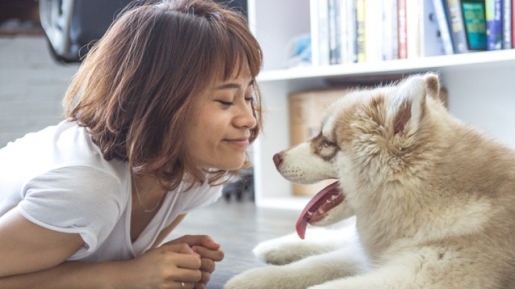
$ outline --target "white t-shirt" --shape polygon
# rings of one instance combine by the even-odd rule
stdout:
[[[98,148],[91,140],[86,128],[80,127],[74,122],[63,121],[57,125],[46,128],[38,132],[28,134],[0,149],[0,216],[17,206],[24,217],[36,224],[55,231],[80,234],[84,241],[84,246],[68,259],[93,262],[129,260],[143,253],[151,247],[161,230],[169,225],[178,215],[186,213],[193,209],[215,202],[221,196],[221,186],[212,187],[207,184],[197,185],[185,192],[189,184],[183,183],[176,190],[168,192],[159,211],[133,244],[130,236],[131,202],[131,181],[128,163],[116,159],[106,162]]]

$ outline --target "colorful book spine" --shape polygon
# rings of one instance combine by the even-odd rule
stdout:
[[[398,0],[398,42],[399,40],[398,47],[398,53],[399,51],[398,58],[401,59],[407,59],[408,55],[407,38],[407,24],[406,1],[410,1],[408,0]]]
[[[513,47],[512,38],[511,40],[513,27],[512,26],[512,11],[513,9],[512,4],[512,0],[503,0],[502,7],[503,11],[502,15],[503,27],[503,49],[512,49]]]
[[[382,60],[382,51],[383,39],[384,35],[380,32],[382,29],[382,6],[381,2],[384,0],[365,0],[365,41],[366,45],[365,49],[366,53],[366,62],[377,62]]]
[[[422,1],[420,0],[406,0],[406,13],[407,43],[407,58],[410,59],[421,58],[421,26],[422,17],[421,13]]]
[[[438,27],[444,48],[445,54],[450,55],[454,54],[454,50],[452,41],[450,33],[449,24],[446,15],[442,0],[433,0],[433,10],[434,8],[436,18],[438,22]]]
[[[462,13],[459,0],[443,0],[445,10],[450,29],[451,38],[453,43],[454,53],[464,53],[468,52],[467,40]]]
[[[329,35],[329,13],[328,0],[318,0],[318,16],[319,26],[318,24],[319,32],[319,40],[318,38],[319,44],[320,60],[320,65],[325,66],[330,64],[330,58]]]
[[[329,34],[329,49],[330,65],[341,64],[341,44],[339,35],[342,33],[340,29],[339,4],[339,0],[328,0]]]
[[[366,26],[365,19],[365,0],[356,0],[356,34],[357,56],[357,63],[363,63],[367,61],[366,56],[366,47],[365,24]]]
[[[356,37],[357,29],[356,24],[357,26],[356,9],[356,0],[346,0],[347,7],[348,17],[346,17],[347,21],[348,33],[347,38],[348,60],[351,63],[357,63],[357,42]]]
[[[356,27],[355,6],[356,0],[338,0],[339,14],[340,22],[339,20],[340,32],[340,47],[341,63],[356,63]]]
[[[383,43],[382,60],[388,61],[389,60],[393,60],[398,58],[398,30],[397,26],[398,24],[397,15],[398,11],[397,6],[397,0],[382,0],[382,12],[383,10],[382,25]]]
[[[485,0],[486,23],[487,25],[487,50],[499,50],[503,48],[502,41],[503,43],[502,18],[502,0]]]
[[[487,48],[486,26],[485,11],[485,4],[484,0],[462,0],[462,7],[463,15],[465,23],[465,29],[467,34],[468,48],[471,50],[486,50]]]
[[[349,36],[348,18],[350,13],[347,11],[348,7],[347,4],[348,0],[338,0],[338,9],[337,13],[340,20],[338,22],[340,33],[337,37],[339,37],[340,47],[340,51],[341,63],[349,63],[349,55],[348,44]]]

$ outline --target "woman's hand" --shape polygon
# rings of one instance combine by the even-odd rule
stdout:
[[[179,244],[186,244],[196,253],[200,256],[201,260],[201,267],[200,265],[201,276],[200,280],[195,284],[194,289],[203,289],[210,279],[212,273],[215,269],[215,262],[221,261],[224,257],[224,253],[220,248],[220,244],[213,241],[209,236],[203,235],[187,235],[161,245],[164,246]]]
[[[201,282],[203,275],[201,269],[203,265],[200,254],[197,254],[187,243],[164,244],[160,247],[149,250],[142,255],[125,263],[129,266],[126,271],[121,272],[126,276],[126,280],[130,288],[162,288],[177,289],[181,288],[181,282],[184,282],[187,289],[194,288],[195,284]]]

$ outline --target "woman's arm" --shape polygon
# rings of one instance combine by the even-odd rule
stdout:
[[[39,271],[50,268],[62,263],[75,253],[83,244],[83,240],[79,234],[62,233],[47,229],[32,223],[22,216],[17,207],[16,207],[0,217],[0,261],[0,277],[2,277]]]
[[[64,262],[83,245],[83,239],[77,234],[69,234],[56,232],[37,225],[27,220],[15,208],[0,218],[0,261],[0,288],[43,288],[50,288],[54,289],[63,288],[156,288],[164,285],[172,287],[181,282],[190,283],[197,283],[201,278],[201,258],[186,244],[166,244],[158,248],[153,249],[133,260],[122,262],[88,263],[76,262]]]
[[[201,262],[199,257],[191,251],[188,245],[182,244],[174,246],[165,245],[149,251],[143,255],[133,260],[117,262],[90,263],[76,262],[66,262],[49,269],[37,272],[0,278],[0,289],[36,288],[41,289],[104,289],[111,289],[115,288],[132,289],[175,288],[182,282],[187,283],[198,283],[202,276],[200,270]]]

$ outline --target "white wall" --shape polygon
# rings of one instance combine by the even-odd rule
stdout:
[[[29,132],[38,130],[50,125],[55,124],[62,119],[61,99],[66,90],[71,78],[78,69],[78,65],[67,65],[59,64],[51,58],[45,38],[41,36],[7,37],[0,37],[0,147],[17,138]]]
[[[512,60],[504,62],[500,62],[473,69],[447,69],[443,76],[449,90],[449,111],[456,117],[466,123],[482,130],[490,136],[497,139],[510,146],[515,148],[515,66]]]

